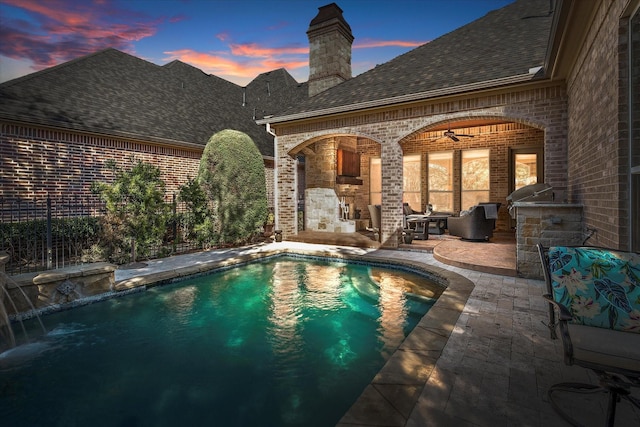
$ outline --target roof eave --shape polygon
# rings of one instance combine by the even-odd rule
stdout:
[[[553,80],[566,79],[575,65],[587,35],[598,9],[599,2],[592,0],[558,0],[555,9],[545,61],[545,68],[546,76]]]
[[[54,129],[86,134],[95,135],[107,138],[116,138],[145,143],[151,143],[166,146],[181,148],[196,151],[200,151],[204,150],[206,144],[201,144],[151,136],[141,136],[136,134],[119,131],[108,132],[96,130],[85,129],[81,129],[54,124],[41,121],[18,119],[5,114],[0,113],[0,121],[9,122],[25,126],[40,126]],[[261,154],[263,159],[269,161],[276,161],[274,156]]]
[[[368,101],[312,111],[291,114],[284,116],[279,116],[257,120],[256,123],[261,125],[287,122],[291,121],[309,119],[322,116],[388,106],[390,105],[424,100],[434,98],[454,95],[466,92],[471,92],[484,90],[504,86],[529,82],[538,78],[539,72],[528,73],[511,76],[490,80],[451,87],[432,90],[376,100]],[[537,72],[538,68],[531,68]]]
[[[68,131],[102,136],[108,138],[115,138],[155,143],[155,144],[175,146],[184,148],[201,150],[204,148],[204,144],[195,143],[176,140],[145,135],[141,135],[128,132],[119,131],[85,128],[81,128],[70,126],[66,126],[58,122],[52,122],[44,120],[37,120],[20,118],[6,114],[0,113],[0,120],[14,123],[26,126],[39,126]]]

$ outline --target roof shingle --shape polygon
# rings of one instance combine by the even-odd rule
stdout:
[[[0,117],[32,123],[144,140],[205,144],[214,133],[229,128],[247,133],[255,142],[263,155],[273,157],[273,137],[267,133],[264,127],[256,124],[254,117],[255,111],[261,112],[260,119],[265,113],[274,114],[306,95],[306,85],[300,85],[283,69],[261,75],[245,89],[244,98],[251,100],[243,106],[243,94],[244,88],[178,61],[159,66],[114,49],[106,49],[48,69],[0,84]],[[268,80],[272,96],[263,96],[259,89],[263,80]]]
[[[311,116],[327,110],[342,107],[346,110],[355,109],[360,105],[394,103],[396,99],[413,94],[427,94],[431,91],[441,91],[478,83],[492,81],[520,75],[528,75],[530,69],[543,66],[551,28],[552,18],[548,0],[519,0],[503,8],[490,12],[483,17],[344,82],[284,111],[272,121],[307,113]]]

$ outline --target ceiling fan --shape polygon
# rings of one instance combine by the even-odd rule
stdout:
[[[444,136],[449,138],[453,140],[454,142],[458,142],[459,140],[458,136],[459,137],[474,137],[474,135],[462,134],[457,134],[449,129],[448,130],[444,132]]]

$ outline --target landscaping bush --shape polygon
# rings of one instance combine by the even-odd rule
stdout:
[[[262,156],[252,139],[244,133],[233,130],[224,130],[212,136],[205,147],[199,167],[198,182],[212,203],[214,215],[212,224],[219,243],[239,243],[250,240],[259,232],[267,217],[266,183]]]
[[[188,182],[180,187],[179,199],[184,205],[184,212],[178,214],[176,220],[180,226],[179,228],[183,234],[183,239],[187,241],[195,242],[202,248],[208,248],[216,242],[217,236],[214,231],[213,220],[214,214],[211,208],[209,200],[205,192],[196,179],[188,178]]]
[[[12,265],[16,267],[38,265],[41,261],[47,242],[47,219],[36,219],[20,222],[0,223],[0,248],[7,251],[11,257]],[[52,250],[54,254],[64,252],[68,258],[80,257],[84,249],[91,246],[96,240],[101,230],[100,221],[95,217],[81,216],[83,217],[59,218],[53,218],[51,222]]]
[[[132,262],[136,261],[138,256],[143,257],[149,256],[153,247],[161,244],[165,233],[169,216],[169,207],[164,201],[164,193],[165,185],[161,178],[161,170],[154,165],[130,158],[131,166],[127,169],[120,168],[114,161],[108,161],[105,166],[114,172],[115,176],[114,182],[110,184],[106,183],[94,182],[92,188],[106,203],[107,213],[103,219],[103,243],[110,260],[117,263],[124,263],[128,259]]]

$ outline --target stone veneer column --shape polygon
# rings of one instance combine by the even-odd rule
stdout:
[[[536,245],[540,243],[545,246],[571,246],[583,244],[584,235],[583,214],[583,206],[578,204],[550,203],[537,203],[515,202],[514,206],[516,210],[517,225],[516,229],[517,251],[516,256],[517,272],[521,277],[532,278],[543,278],[542,267]]]

